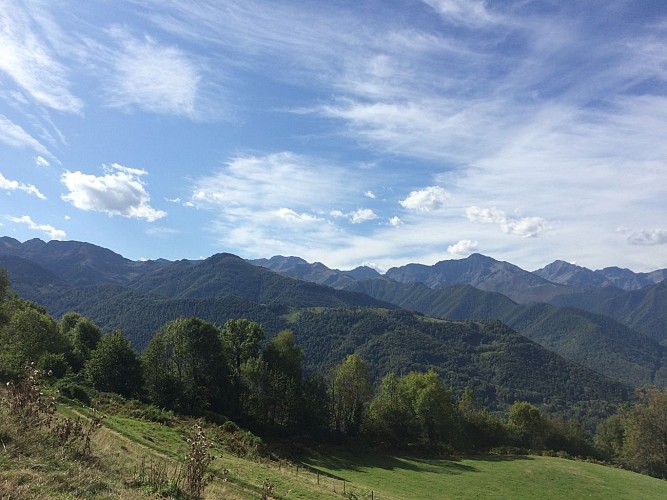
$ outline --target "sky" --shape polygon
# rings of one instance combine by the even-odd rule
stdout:
[[[662,0],[591,0],[567,3],[557,0],[331,0],[325,1],[183,0],[0,0],[0,234],[24,241],[34,238],[84,241],[105,247],[131,259],[199,259],[224,251],[249,259],[291,254],[341,270],[367,264],[381,271],[412,262],[429,264],[478,252],[532,271],[558,259],[595,269],[616,265],[640,272],[667,267],[667,3]]]

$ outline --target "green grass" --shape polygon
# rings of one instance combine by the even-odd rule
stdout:
[[[644,499],[667,498],[667,482],[607,466],[565,459],[531,456],[485,456],[442,459],[384,455],[330,448],[310,452],[304,461],[311,469],[284,461],[269,461],[266,457],[253,460],[237,457],[224,447],[220,429],[207,424],[204,429],[214,444],[210,451],[215,458],[210,467],[216,477],[206,490],[206,498],[250,499],[260,497],[266,479],[273,485],[272,497],[278,499],[358,498],[362,499],[485,499],[489,498],[534,499],[598,498],[603,499]],[[162,464],[169,472],[178,470],[187,451],[186,436],[196,421],[190,418],[174,417],[169,426],[129,417],[126,411],[113,411],[114,407],[106,407],[101,429],[93,435],[92,459],[81,462],[62,458],[40,446],[39,435],[31,441],[29,433],[21,454],[11,452],[19,443],[9,442],[9,451],[0,449],[0,497],[16,493],[22,498],[155,498],[155,494],[128,482],[142,464]],[[90,414],[89,410],[70,401],[64,401],[59,407],[59,413],[72,417]]]
[[[646,499],[667,498],[667,482],[627,471],[592,463],[555,458],[535,456],[500,457],[490,456],[446,459],[426,459],[364,455],[344,453],[333,455],[315,455],[306,461],[313,466],[351,482],[351,487],[361,492],[372,490],[376,499],[484,499],[488,498],[531,499],[597,498],[602,499]]]

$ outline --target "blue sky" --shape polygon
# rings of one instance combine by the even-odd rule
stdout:
[[[667,267],[667,4],[663,1],[476,1],[472,0],[266,1],[240,0],[36,1],[0,0],[0,233],[24,241],[31,238],[81,240],[104,246],[132,259],[194,259],[225,251],[247,258],[293,255],[342,269],[368,264],[382,270],[413,261],[429,264],[478,252],[533,270],[559,258],[595,269],[613,265],[644,271]]]

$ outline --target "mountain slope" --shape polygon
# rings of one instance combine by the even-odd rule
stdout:
[[[557,260],[541,269],[534,271],[534,274],[554,283],[583,287],[599,287],[614,286],[614,284],[603,275],[599,273],[580,266],[565,262],[561,260]]]
[[[335,288],[343,288],[354,281],[362,279],[368,279],[379,278],[382,276],[378,272],[366,266],[362,266],[349,271],[343,271],[328,268],[324,264],[317,262],[311,264],[304,260],[298,257],[292,257],[274,256],[269,259],[258,259],[247,261],[252,264],[267,268],[284,275],[301,280],[313,282]]]
[[[498,319],[524,335],[570,360],[581,364],[600,373],[633,386],[650,384],[667,385],[667,350],[654,340],[638,333],[612,319],[573,308],[559,308],[545,303],[519,305],[501,294],[481,291],[471,286],[444,287],[435,291],[421,284],[408,285],[376,280],[356,282],[350,289],[363,292],[379,299],[389,301],[403,308],[417,311],[430,316],[453,320]]]
[[[129,283],[131,287],[140,291],[171,298],[190,298],[219,297],[232,294],[259,304],[282,304],[297,308],[319,306],[323,307],[368,306],[395,308],[396,306],[359,293],[331,288],[313,283],[290,278],[261,267],[253,265],[235,255],[222,253],[214,255],[203,261],[194,263],[180,261],[160,268]]]
[[[131,261],[105,248],[87,243],[74,241],[62,241],[52,240],[47,243],[38,239],[29,240],[23,243],[8,237],[0,237],[0,256],[17,256],[37,263],[64,282],[80,285],[91,285],[109,283],[125,283],[141,274],[165,265],[168,261],[161,260],[153,261]]]
[[[376,379],[391,371],[402,375],[412,370],[423,371],[433,368],[458,392],[467,386],[474,388],[477,394],[486,405],[497,408],[505,407],[519,399],[547,405],[550,411],[582,413],[589,416],[599,411],[609,402],[624,400],[628,396],[626,386],[566,360],[513,331],[498,321],[453,322],[421,317],[401,310],[395,311],[368,309],[325,309],[321,310],[306,310],[291,318],[291,325],[298,343],[304,347],[309,368],[326,369],[348,354],[356,352],[369,361]]]

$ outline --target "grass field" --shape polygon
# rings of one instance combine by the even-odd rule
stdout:
[[[367,499],[524,499],[571,499],[588,498],[611,499],[667,499],[667,482],[607,466],[563,459],[532,456],[503,457],[488,456],[441,459],[392,456],[338,449],[309,452],[303,464],[257,456],[254,460],[238,457],[224,447],[219,428],[207,425],[206,432],[214,444],[210,451],[216,457],[209,467],[215,477],[206,490],[206,498],[246,499],[261,498],[264,484],[271,484],[270,498],[286,499],[350,498]],[[0,498],[34,499],[41,498],[125,498],[129,499],[158,498],[144,478],[159,469],[171,477],[181,468],[188,447],[186,436],[194,423],[193,419],[175,418],[167,425],[107,412],[93,438],[91,458],[82,462],[73,461],[41,449],[37,441],[20,453],[11,453],[11,448],[0,448]],[[74,404],[62,404],[59,413],[70,416],[87,415],[89,410]]]
[[[374,499],[495,499],[499,498],[516,499],[572,499],[587,498],[610,499],[652,499],[667,498],[667,482],[623,470],[591,463],[539,456],[499,457],[472,457],[456,459],[425,459],[351,454],[339,454],[333,455],[314,455],[308,461],[310,465],[350,481],[354,488],[364,491],[372,490]]]

